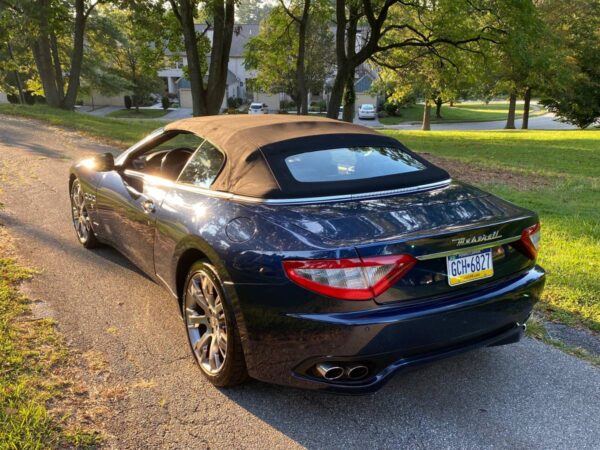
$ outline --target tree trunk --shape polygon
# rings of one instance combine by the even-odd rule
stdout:
[[[435,100],[436,108],[436,118],[438,119],[442,119],[441,113],[441,109],[443,104],[442,98],[441,97],[437,97]]]
[[[454,100],[452,99],[450,99],[449,104],[450,107],[453,107],[454,105]]]
[[[201,91],[200,109],[201,115],[214,115],[219,113],[222,105],[225,94],[228,71],[228,65],[234,26],[235,0],[213,0],[213,19],[214,27],[209,70],[206,88]]]
[[[20,104],[25,104],[25,98],[23,90],[23,84],[22,84],[20,75],[18,69],[14,71],[14,74],[16,82],[19,95],[19,98]],[[10,59],[14,62],[15,62],[15,60],[10,41],[7,41],[7,45],[8,55]]]
[[[53,30],[49,35],[50,41],[50,45],[52,57],[53,65],[55,73],[56,89],[61,103],[61,105],[64,99],[64,81],[58,48],[56,35]]]
[[[306,84],[305,71],[306,40],[309,24],[310,14],[309,16],[311,0],[304,0],[304,6],[302,15],[299,22],[299,36],[298,53],[296,63],[296,80],[298,92],[300,100],[300,106],[301,114],[308,115],[308,93]]]
[[[75,0],[75,6],[76,12],[74,28],[73,47],[70,64],[69,82],[66,94],[62,105],[64,109],[70,110],[74,108],[80,84],[80,79],[83,60],[84,46],[85,30],[87,18],[84,0]]]
[[[528,129],[528,126],[530,109],[531,93],[532,89],[531,87],[527,87],[525,91],[524,98],[524,108],[523,110],[522,129]]]
[[[354,118],[355,108],[354,70],[352,70],[347,76],[345,84],[344,100],[343,111],[343,120],[347,122],[352,123]]]
[[[201,94],[203,90],[203,74],[201,74],[201,67],[196,35],[194,24],[194,9],[189,0],[170,0],[171,5],[176,16],[181,26],[184,39],[184,44],[187,58],[188,68],[188,75],[191,87],[192,105],[192,112],[193,116],[198,116],[201,114],[200,101]]]
[[[52,107],[60,107],[60,103],[61,99],[57,90],[57,84],[52,60],[51,47],[49,38],[50,30],[48,18],[48,0],[38,0],[37,5],[37,9],[39,28],[38,34],[32,46],[32,51],[38,72],[41,80],[45,98],[48,105]]]
[[[511,92],[509,102],[509,108],[507,120],[506,124],[505,129],[515,129],[515,121],[516,107],[516,103],[517,97],[515,92]]]
[[[347,77],[347,68],[341,65],[338,69],[330,95],[327,113],[326,116],[332,119],[337,119],[339,116],[339,109],[342,104],[345,84],[345,81]]]
[[[425,102],[424,109],[422,124],[422,128],[420,128],[424,131],[428,131],[431,129],[430,122],[431,108],[430,101],[428,98]]]

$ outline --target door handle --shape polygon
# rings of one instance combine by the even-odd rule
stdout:
[[[142,209],[143,209],[145,213],[154,213],[156,208],[154,202],[151,200],[144,200],[146,201],[142,202]]]

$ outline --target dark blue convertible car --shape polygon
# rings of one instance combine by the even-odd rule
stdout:
[[[544,271],[535,264],[541,228],[536,214],[466,184],[451,180],[448,173],[404,147],[399,141],[360,126],[314,117],[276,115],[272,116],[218,116],[181,120],[159,129],[117,157],[107,154],[74,165],[69,178],[73,221],[80,243],[89,248],[101,243],[115,247],[180,301],[191,349],[204,375],[216,386],[231,386],[251,377],[268,382],[347,393],[373,392],[399,370],[480,347],[518,342],[544,284]]]

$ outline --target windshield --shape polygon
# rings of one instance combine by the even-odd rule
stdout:
[[[251,104],[250,108],[253,109],[260,109],[262,108],[262,104]]]
[[[366,105],[362,105],[362,109],[365,110],[372,110],[374,109],[373,105],[367,104]]]
[[[398,148],[378,147],[346,147],[295,154],[285,158],[285,162],[293,177],[300,182],[323,182],[359,180],[419,171],[425,169],[424,165],[407,153]]]

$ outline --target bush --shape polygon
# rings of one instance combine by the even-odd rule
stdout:
[[[132,100],[131,96],[127,95],[125,95],[124,98],[124,102],[125,108],[129,110],[130,109],[132,108]]]
[[[280,103],[280,110],[287,110],[296,108],[296,104],[294,101],[290,100],[281,100]]]
[[[243,103],[243,99],[242,99],[238,97],[228,97],[227,100],[227,104],[228,108],[236,108],[240,107]]]
[[[390,116],[395,116],[397,112],[398,108],[398,104],[394,102],[385,102],[383,106],[383,110]]]
[[[167,96],[163,96],[161,100],[162,108],[166,111],[170,106],[170,101],[168,97]]]
[[[230,107],[226,109],[225,113],[228,114],[243,114],[243,112],[238,110],[238,109],[234,107]]]

